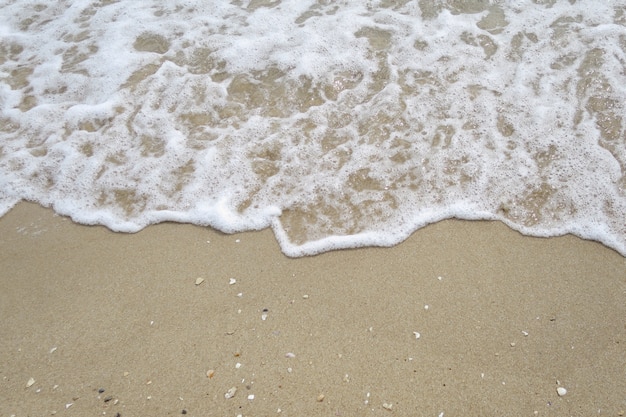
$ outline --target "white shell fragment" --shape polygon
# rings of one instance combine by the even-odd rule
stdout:
[[[224,395],[226,399],[229,399],[234,397],[237,391],[237,388],[235,387],[231,387]]]
[[[415,337],[415,339],[419,339],[421,336],[422,335],[418,332],[413,332],[413,333]]]
[[[31,377],[27,382],[26,385],[27,388],[31,387],[35,382],[35,379]]]
[[[234,285],[236,283],[236,279],[234,278],[230,278],[229,281],[229,285]]]
[[[561,397],[567,394],[567,389],[563,387],[558,387],[557,390],[557,394]]]
[[[196,277],[195,284],[196,286],[202,284],[204,281],[204,279],[200,277],[198,277],[197,279]]]
[[[393,407],[393,404],[389,403],[383,403],[382,406],[384,409],[391,411]]]

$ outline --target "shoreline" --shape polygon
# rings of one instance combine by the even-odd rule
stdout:
[[[390,248],[346,249],[303,258],[288,258],[281,252],[271,230],[228,235],[193,225],[162,223],[133,234],[114,233],[101,226],[80,226],[32,203],[20,203],[0,219],[1,351],[0,415],[181,415],[352,415],[356,414],[387,415],[585,415],[620,415],[626,411],[626,386],[622,366],[626,361],[626,258],[601,244],[570,236],[543,238],[523,236],[499,222],[447,220],[420,229],[404,242]],[[238,389],[233,399],[224,396],[233,387]],[[567,395],[559,396],[557,387],[567,388]]]

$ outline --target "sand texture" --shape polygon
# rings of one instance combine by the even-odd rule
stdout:
[[[104,228],[78,225],[34,204],[21,203],[0,221],[0,416],[312,416],[620,416],[626,411],[626,258],[599,244],[569,236],[547,239],[525,237],[497,222],[446,221],[424,228],[396,247],[338,251],[308,258],[290,259],[281,253],[270,230],[227,236],[206,228],[177,224],[154,225],[136,234],[116,234]],[[233,398],[224,398],[231,388],[237,388]],[[568,391],[561,397],[557,391],[560,386]]]

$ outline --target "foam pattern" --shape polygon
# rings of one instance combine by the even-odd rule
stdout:
[[[137,232],[149,224],[170,221],[207,225],[228,233],[272,227],[283,251],[290,256],[302,256],[345,247],[395,245],[426,224],[449,218],[500,220],[524,234],[550,237],[568,233],[599,241],[626,256],[626,7],[622,1],[532,1],[284,0],[144,1],[86,0],[46,2],[22,0],[0,2],[0,216],[21,200],[35,201],[83,224],[101,224],[120,232]]]

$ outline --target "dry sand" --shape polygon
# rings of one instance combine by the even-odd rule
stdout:
[[[309,258],[289,259],[281,253],[270,231],[226,236],[206,228],[176,224],[160,224],[133,235],[113,233],[104,228],[80,226],[35,205],[22,203],[0,220],[0,416],[250,416],[563,416],[622,415],[626,408],[626,259],[601,245],[571,237],[544,239],[524,237],[499,223],[447,221],[424,228],[396,247],[339,251]],[[234,398],[224,398],[231,386],[238,388]],[[558,386],[568,389],[565,396],[557,395]]]

